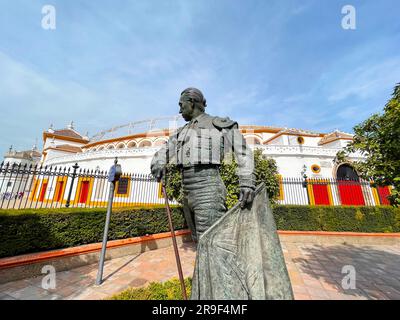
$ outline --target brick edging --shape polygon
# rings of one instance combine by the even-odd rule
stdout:
[[[400,238],[400,233],[376,233],[342,232],[320,231],[295,231],[279,230],[278,233],[280,235],[291,235],[295,236],[299,235],[320,236],[338,236],[363,237],[379,237]]]
[[[42,252],[27,254],[17,256],[2,258],[0,260],[0,270],[18,266],[36,263],[45,260],[64,257],[68,257],[100,251],[102,247],[102,243],[94,243],[92,244],[82,245],[80,246]],[[167,238],[171,238],[171,231],[162,233],[137,237],[125,239],[108,241],[107,245],[107,249],[117,248],[128,245],[142,243]],[[183,236],[191,233],[189,230],[179,230],[174,232],[176,236]]]
[[[101,250],[102,243],[95,243],[74,247],[42,252],[3,258],[0,259],[0,270],[23,265],[31,264],[46,260],[64,257],[67,257],[96,252]],[[309,231],[294,231],[278,230],[278,235],[300,236],[298,235],[313,236],[340,236],[344,237],[348,236],[353,237],[370,237],[393,238],[400,238],[400,233],[368,233],[346,232]],[[162,233],[144,236],[125,239],[108,241],[107,245],[107,249],[117,248],[128,245],[142,243],[171,237],[171,233],[169,232]],[[191,234],[189,230],[179,230],[175,232],[176,236],[183,236]]]

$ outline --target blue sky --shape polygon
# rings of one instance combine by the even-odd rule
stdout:
[[[242,124],[253,124],[279,126],[326,132],[336,129],[351,132],[353,126],[373,113],[381,111],[396,83],[400,81],[400,20],[398,16],[400,5],[398,0],[329,1],[315,0],[265,0],[257,1],[195,0],[57,1],[53,0],[39,1],[30,0],[8,1],[0,0],[0,103],[2,114],[0,118],[0,151],[3,155],[12,143],[19,150],[30,148],[37,138],[41,146],[42,132],[52,124],[57,128],[63,128],[73,119],[79,132],[92,134],[116,125],[147,118],[177,114],[179,94],[185,87],[194,86],[202,90],[208,102],[207,112],[213,115],[228,116]],[[41,27],[42,5],[50,4],[56,7],[56,30],[45,30]],[[352,4],[356,10],[356,30],[344,30],[341,26],[342,6]]]

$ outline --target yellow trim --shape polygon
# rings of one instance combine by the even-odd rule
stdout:
[[[48,186],[48,180],[50,179],[46,178],[42,178],[44,179],[40,180],[41,184],[40,186],[40,190],[36,199],[34,200],[38,201],[45,202],[46,200],[46,194]],[[43,196],[43,200],[41,201],[40,199],[41,193],[42,195],[43,185],[46,184],[46,189],[43,191],[45,192]]]
[[[162,185],[163,184],[159,183],[158,194],[158,198],[160,199],[164,199],[164,196],[162,190]]]
[[[68,178],[67,176],[62,177],[62,176],[58,177],[57,176],[56,184],[55,189],[56,187],[53,197],[53,201],[60,202],[62,202],[64,198],[65,191]],[[61,190],[60,191],[59,184],[61,182],[63,182],[63,185]],[[60,199],[59,201],[55,200],[57,199],[60,194]]]
[[[35,199],[35,195],[38,189],[40,180],[38,180],[34,175],[32,184],[33,188],[30,195],[29,200],[34,201]]]
[[[310,205],[315,205],[315,201],[312,185],[309,183],[307,183],[307,190],[309,198]]]
[[[381,205],[380,199],[379,196],[377,189],[377,188],[372,185],[373,183],[374,182],[370,182],[370,187],[372,191],[372,193],[375,203],[375,205]]]
[[[79,177],[77,187],[75,192],[75,196],[73,201],[74,205],[79,205],[84,204],[88,205],[91,201],[90,200],[92,196],[93,186],[94,182],[94,178],[92,177]],[[79,203],[81,195],[82,187],[83,182],[86,182],[89,181],[89,188],[87,198],[85,203]]]
[[[128,180],[127,193],[125,194],[116,193],[118,192],[119,181],[116,182],[114,194],[115,197],[121,197],[125,198],[129,197],[130,193],[131,180],[130,176],[121,176],[120,179],[123,178],[127,179]]]
[[[277,198],[277,200],[284,200],[284,192],[283,183],[282,179],[283,181],[282,175],[278,174],[277,177],[278,175],[279,183],[279,194]]]
[[[320,173],[321,171],[321,167],[317,164],[313,164],[312,166],[311,164],[311,169],[313,173]],[[319,168],[316,170],[314,170],[314,166],[315,167]]]

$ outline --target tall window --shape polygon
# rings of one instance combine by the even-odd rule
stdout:
[[[129,178],[120,178],[119,182],[118,180],[117,193],[119,195],[126,195],[128,194]]]

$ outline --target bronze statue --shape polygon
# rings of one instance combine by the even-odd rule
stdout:
[[[188,123],[171,136],[167,145],[156,153],[151,164],[151,173],[160,181],[162,177],[166,163],[173,163],[182,169],[182,174],[184,194],[184,207],[185,217],[192,232],[192,236],[195,241],[216,221],[226,212],[225,204],[226,190],[219,173],[219,169],[225,153],[234,151],[238,164],[238,171],[240,187],[240,200],[243,206],[251,204],[255,187],[255,181],[253,173],[254,163],[252,151],[247,145],[238,128],[238,124],[228,118],[213,117],[205,113],[206,102],[200,90],[193,88],[188,88],[181,93],[179,104],[182,116]]]
[[[206,100],[200,90],[193,88],[187,88],[181,94],[179,105],[182,116],[188,123],[176,131],[170,138],[167,144],[155,154],[151,164],[151,173],[160,181],[163,177],[166,163],[174,163],[181,169],[184,197],[183,210],[194,241],[198,243],[195,269],[193,277],[191,299],[289,299],[293,297],[272,214],[269,208],[265,188],[256,188],[260,203],[252,205],[255,194],[254,155],[239,130],[238,124],[230,119],[211,116],[205,113]],[[240,190],[239,204],[227,212],[225,207],[226,189],[219,173],[219,168],[227,153],[235,156],[238,166],[237,174],[239,178]],[[276,267],[276,275],[270,275],[267,284],[265,272],[269,272],[272,265]],[[265,232],[259,228],[268,229],[269,235],[265,236]],[[212,283],[207,282],[211,279]]]

